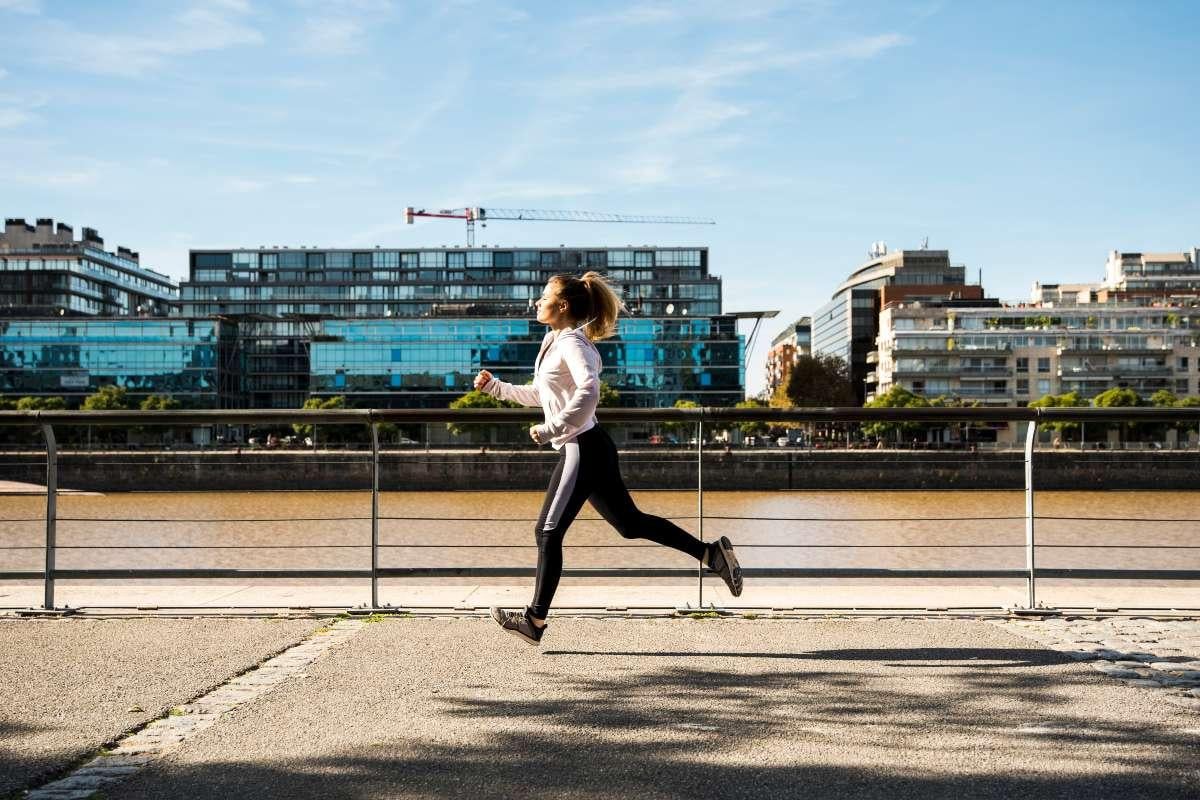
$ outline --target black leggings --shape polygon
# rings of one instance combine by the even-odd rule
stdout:
[[[529,610],[534,617],[546,618],[561,576],[563,560],[562,549],[565,534],[586,500],[626,539],[644,539],[682,551],[701,561],[708,547],[702,541],[668,520],[638,511],[621,478],[616,448],[608,434],[597,426],[580,434],[561,448],[560,457],[549,484],[535,531],[539,551],[534,598]]]

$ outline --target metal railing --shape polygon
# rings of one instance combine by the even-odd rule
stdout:
[[[382,519],[453,519],[445,517],[382,517],[379,510],[379,425],[451,422],[462,424],[535,422],[542,419],[540,411],[529,409],[343,409],[329,410],[82,411],[0,411],[0,428],[15,426],[40,428],[46,444],[46,495],[44,569],[37,571],[0,571],[0,579],[43,579],[45,610],[55,609],[55,579],[244,578],[369,578],[372,608],[378,608],[380,578],[424,577],[532,577],[533,567],[381,567],[379,550],[410,545],[380,545],[379,524]],[[112,569],[61,569],[55,565],[58,482],[58,449],[55,426],[192,426],[222,424],[278,424],[362,425],[368,429],[371,458],[371,532],[369,545],[323,545],[327,547],[370,547],[370,569],[224,569],[220,568]],[[1037,578],[1200,580],[1200,570],[1055,568],[1037,567],[1036,519],[1069,519],[1034,515],[1034,454],[1038,425],[1065,422],[1130,422],[1195,425],[1200,419],[1200,408],[776,408],[744,409],[703,407],[684,409],[599,409],[601,422],[690,423],[695,425],[697,515],[698,537],[703,538],[704,519],[741,519],[704,514],[704,482],[705,426],[726,426],[746,422],[781,423],[949,423],[1024,422],[1025,566],[1020,569],[914,569],[751,567],[743,571],[750,578],[952,578],[1025,579],[1027,586],[1027,610],[1037,610]],[[697,577],[698,604],[703,605],[705,569],[645,567],[564,569],[564,577]],[[1127,521],[1188,522],[1192,520],[1137,518]],[[793,521],[807,518],[771,518]],[[244,522],[273,521],[255,518]]]

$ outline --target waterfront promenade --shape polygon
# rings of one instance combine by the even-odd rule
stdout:
[[[83,798],[99,790],[104,798],[646,797],[1089,798],[1182,798],[1200,795],[1195,756],[1200,734],[1200,621],[1120,617],[1037,620],[914,617],[657,619],[555,617],[540,650],[502,634],[484,617],[289,619],[0,619],[0,679],[7,690],[0,701],[0,797]]]

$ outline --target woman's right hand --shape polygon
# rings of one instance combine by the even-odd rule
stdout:
[[[482,391],[487,384],[495,377],[487,370],[481,370],[474,379],[474,389]]]

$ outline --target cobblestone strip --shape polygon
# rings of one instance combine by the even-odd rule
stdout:
[[[362,620],[348,619],[338,621],[315,632],[299,643],[255,668],[234,678],[195,700],[172,710],[169,716],[157,719],[119,740],[114,748],[84,764],[65,777],[29,792],[26,796],[29,800],[82,800],[137,771],[150,761],[174,749],[218,721],[221,715],[263,695],[284,681],[299,674],[327,650],[350,639],[364,624]]]
[[[994,623],[1076,660],[1089,662],[1098,672],[1131,685],[1161,691],[1164,701],[1200,712],[1200,620],[1157,619],[1144,617],[1091,619],[1067,618],[998,620]]]

